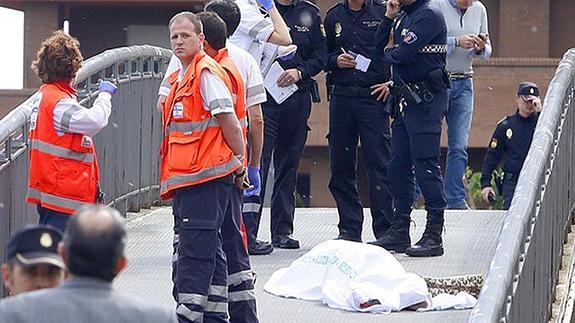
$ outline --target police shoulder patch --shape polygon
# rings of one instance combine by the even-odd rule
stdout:
[[[416,41],[418,37],[417,36],[413,31],[407,31],[407,32],[404,37],[403,40],[406,44],[411,44]]]

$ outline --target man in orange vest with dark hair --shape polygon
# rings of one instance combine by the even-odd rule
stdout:
[[[78,103],[75,90],[71,85],[83,62],[78,40],[60,31],[56,31],[48,39],[43,42],[31,67],[43,83],[39,90],[31,100],[32,110],[30,120],[30,166],[28,188],[26,202],[37,204],[40,224],[53,225],[63,232],[71,215],[83,205],[95,203],[97,199],[99,174],[96,154],[91,137],[106,126],[111,112],[111,97],[116,91],[116,85],[102,80],[99,87],[100,92],[91,109],[84,108]]]
[[[235,188],[232,193],[232,201],[224,219],[222,229],[223,249],[226,255],[228,267],[228,295],[230,322],[234,323],[247,322],[258,323],[253,277],[247,247],[247,238],[242,220],[243,193],[241,189]],[[231,80],[235,111],[243,130],[244,140],[248,141],[248,129],[246,101],[246,86],[236,61],[230,55],[226,47],[227,31],[225,22],[214,12],[201,12],[197,14],[203,25],[205,38],[204,50],[221,65]],[[243,167],[248,167],[247,157]]]
[[[163,120],[164,138],[161,149],[162,158],[160,191],[162,198],[176,197],[175,213],[179,234],[179,244],[177,258],[174,290],[178,305],[176,310],[180,322],[228,322],[227,300],[227,267],[222,245],[221,229],[225,214],[232,201],[233,186],[243,187],[246,175],[243,163],[245,156],[245,144],[240,123],[236,115],[230,90],[232,85],[225,71],[212,59],[201,50],[204,40],[201,22],[193,13],[183,12],[174,16],[169,24],[171,48],[182,64],[182,68],[169,76],[171,88],[163,107]]]

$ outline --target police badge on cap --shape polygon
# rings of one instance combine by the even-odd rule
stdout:
[[[62,234],[56,229],[50,226],[39,225],[28,226],[14,234],[9,241],[6,250],[6,255],[8,260],[15,259],[21,265],[25,267],[40,264],[49,264],[60,268],[65,269],[65,265],[57,250],[58,245],[62,238]]]
[[[534,83],[530,82],[521,82],[518,87],[517,94],[521,96],[526,101],[540,96],[539,90],[538,86]]]

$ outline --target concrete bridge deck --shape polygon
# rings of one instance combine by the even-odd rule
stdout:
[[[347,312],[328,308],[325,304],[276,297],[263,291],[263,286],[275,270],[287,266],[294,260],[321,242],[334,238],[337,234],[337,213],[335,209],[312,209],[296,209],[294,237],[300,240],[302,248],[298,250],[275,250],[272,254],[265,256],[255,256],[251,258],[253,270],[257,273],[256,291],[259,315],[261,323],[278,322],[317,323],[322,322],[336,323],[351,322],[422,322],[429,323],[466,322],[470,314],[470,310],[417,313],[407,311],[385,315]],[[505,211],[446,211],[446,231],[444,235],[445,255],[441,257],[429,258],[411,258],[404,255],[395,255],[406,270],[417,274],[438,277],[471,274],[486,274],[495,248],[502,221],[505,215]],[[130,262],[128,267],[117,280],[116,286],[128,293],[169,306],[175,306],[171,296],[171,260],[172,224],[171,208],[165,207],[131,219],[128,224],[129,229],[127,254]],[[424,212],[417,210],[413,215],[416,225],[410,232],[415,241],[419,238],[424,228]],[[262,221],[261,239],[269,241],[269,210],[265,209]],[[365,210],[366,220],[364,224],[364,241],[373,240],[369,210]]]

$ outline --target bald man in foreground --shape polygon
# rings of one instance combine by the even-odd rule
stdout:
[[[112,283],[117,274],[127,266],[127,260],[124,254],[126,239],[126,228],[124,220],[117,210],[102,206],[91,206],[82,210],[70,219],[63,241],[59,246],[58,251],[68,268],[70,276],[60,287],[30,292],[0,301],[0,322],[15,322],[24,323],[33,322],[56,323],[66,322],[85,323],[99,322],[114,323],[136,322],[141,323],[155,323],[159,322],[176,323],[175,312],[144,301],[128,297],[113,289]]]

